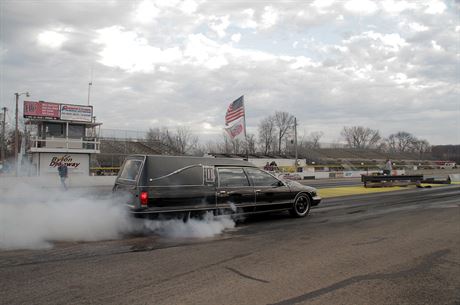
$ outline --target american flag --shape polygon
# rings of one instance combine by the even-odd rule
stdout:
[[[242,96],[230,104],[227,110],[225,117],[225,124],[228,125],[232,122],[242,117],[244,117],[245,113],[244,112],[244,96]]]

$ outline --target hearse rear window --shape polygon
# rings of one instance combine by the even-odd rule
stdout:
[[[249,182],[246,175],[243,170],[242,168],[219,168],[218,170],[219,184],[222,187],[230,187],[249,186]]]
[[[120,177],[121,179],[132,180],[137,180],[142,163],[142,161],[140,160],[126,160],[125,164],[122,170]]]

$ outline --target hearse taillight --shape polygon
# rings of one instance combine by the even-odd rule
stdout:
[[[141,192],[140,195],[140,200],[141,206],[143,206],[147,207],[148,203],[148,192]]]

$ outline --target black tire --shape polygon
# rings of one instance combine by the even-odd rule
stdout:
[[[290,214],[294,217],[298,217],[298,218],[307,216],[311,208],[311,200],[309,196],[307,194],[301,193],[300,195],[299,193],[295,199],[293,206],[290,211]]]
[[[191,212],[184,212],[182,215],[182,221],[185,223],[189,222],[189,219],[190,221],[192,215]]]

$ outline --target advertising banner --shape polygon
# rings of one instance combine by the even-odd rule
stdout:
[[[24,118],[58,119],[63,120],[74,121],[91,122],[92,120],[93,110],[92,106],[88,106],[65,104],[55,103],[28,101],[24,101]]]
[[[92,120],[92,110],[93,110],[92,106],[85,106],[73,105],[61,104],[61,110],[60,108],[61,117],[60,115],[61,120],[82,121],[87,122],[91,122]]]
[[[39,118],[56,119],[60,119],[60,104],[54,103],[41,102],[29,101],[24,101],[24,118]]]

